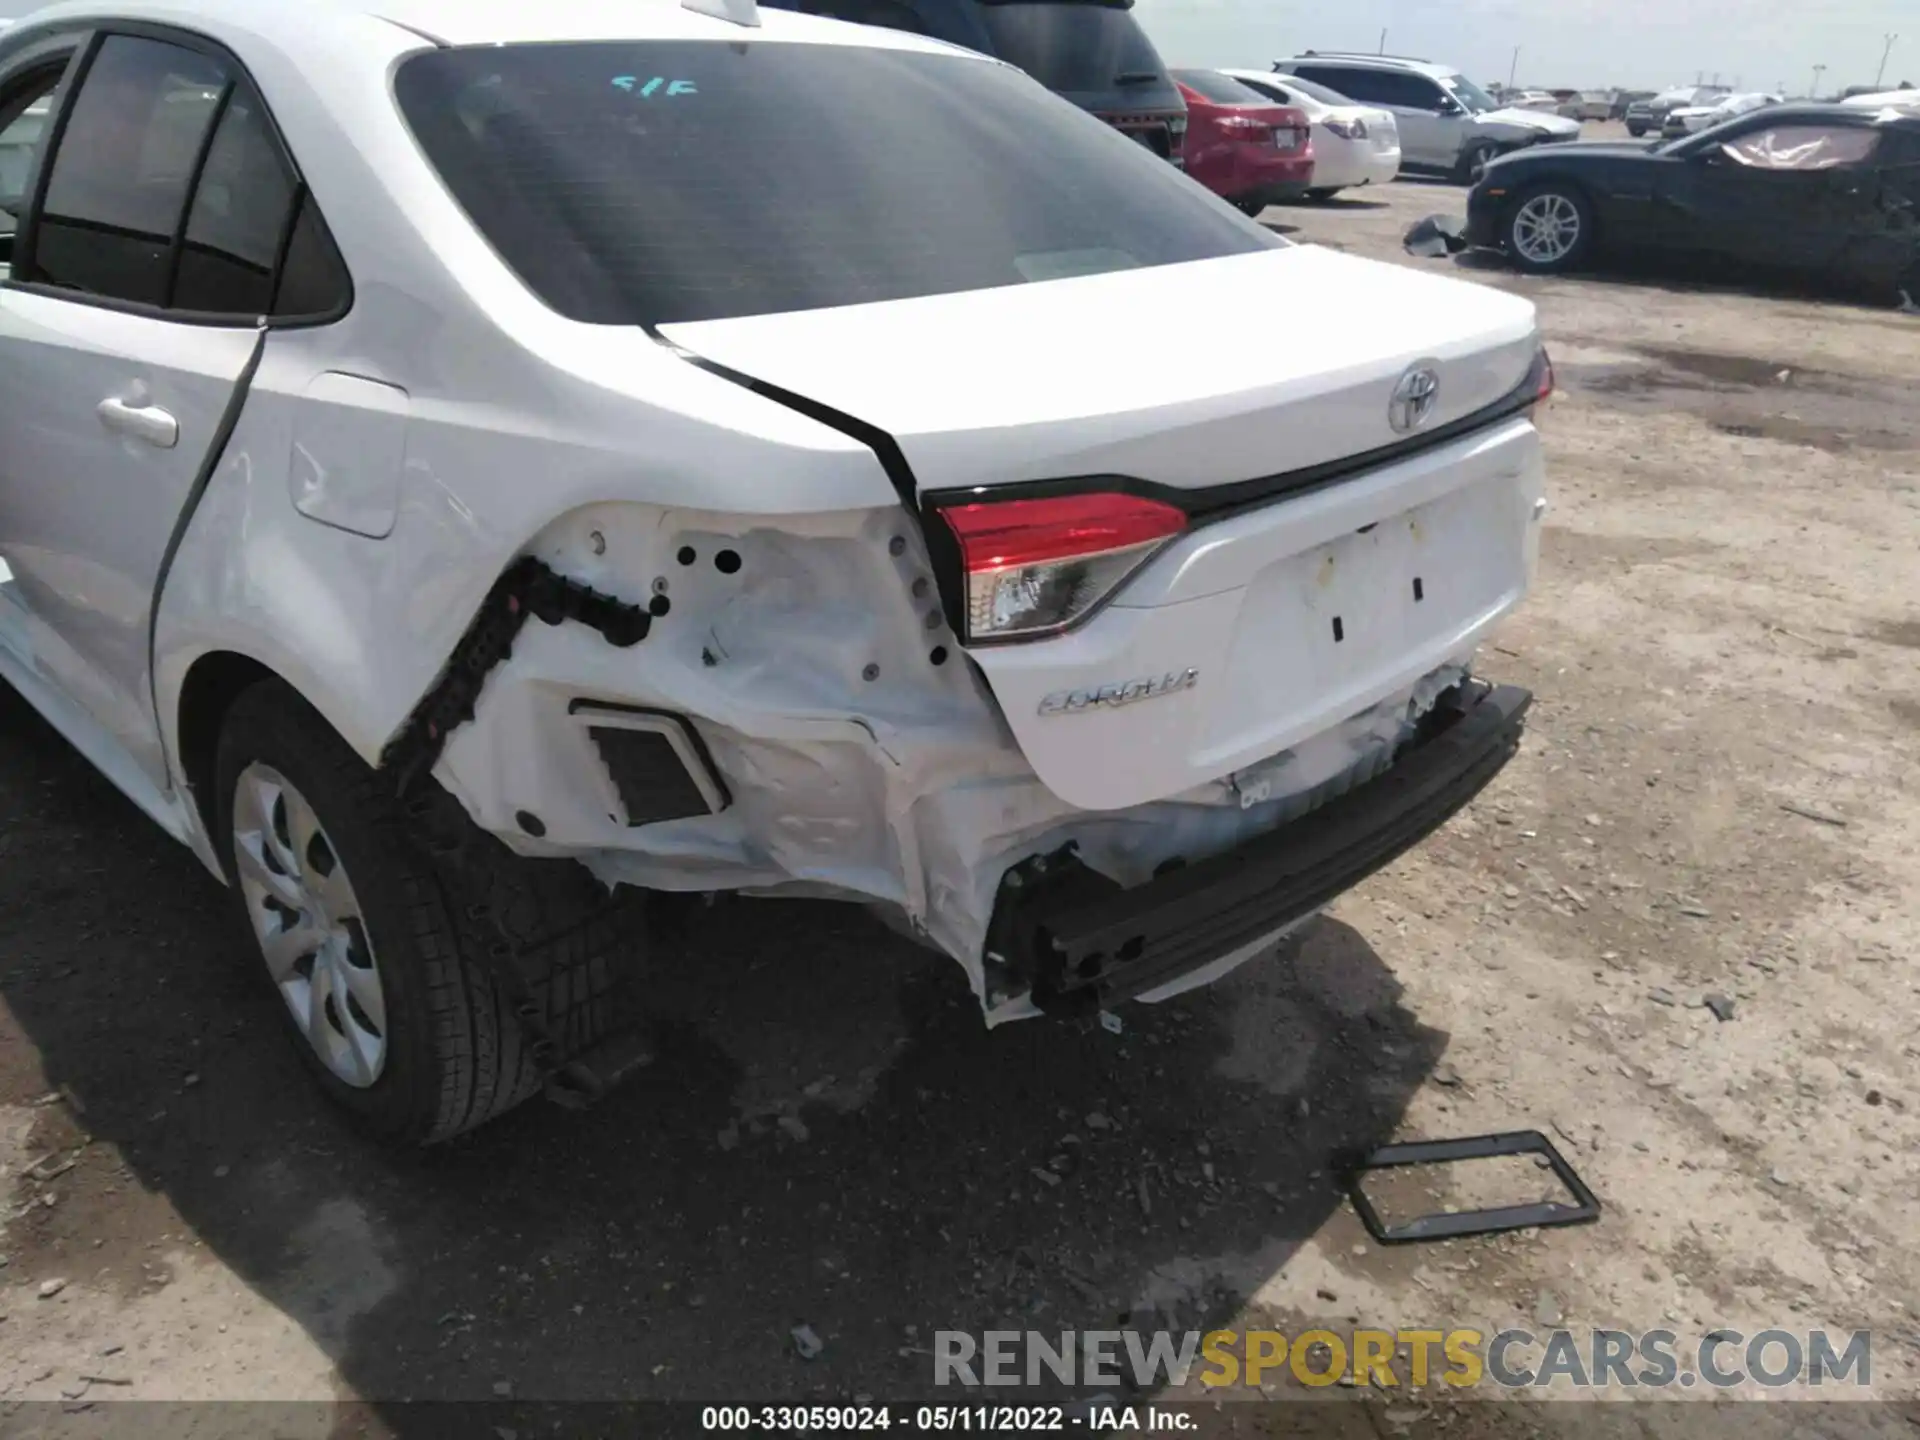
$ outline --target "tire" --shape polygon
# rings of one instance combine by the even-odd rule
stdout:
[[[1266,200],[1246,199],[1241,199],[1233,202],[1238,209],[1251,218],[1258,218],[1268,207]]]
[[[1487,164],[1503,153],[1503,147],[1496,141],[1485,140],[1472,143],[1460,156],[1456,177],[1460,183],[1471,185],[1478,181]]]
[[[1524,190],[1513,198],[1502,216],[1499,235],[1501,246],[1516,269],[1535,274],[1562,274],[1580,267],[1591,252],[1595,237],[1595,221],[1590,201],[1577,187],[1549,180]],[[1557,243],[1549,243],[1549,237],[1557,235]]]
[[[1324,203],[1334,198],[1343,187],[1321,187],[1308,189],[1305,193],[1305,199],[1315,203]]]
[[[1644,124],[1637,124],[1629,122],[1627,128],[1631,138],[1643,138],[1649,127]]]
[[[484,968],[487,946],[502,938],[475,911],[486,900],[512,934],[527,984],[564,1059],[576,1057],[614,1030],[638,906],[616,899],[572,860],[525,860],[473,825],[463,808],[429,775],[403,804],[389,775],[369,769],[325,720],[292,689],[276,679],[244,691],[225,717],[217,752],[214,841],[228,873],[248,960],[266,982],[291,1041],[325,1094],[363,1129],[383,1141],[426,1145],[446,1140],[509,1110],[541,1089],[542,1075],[512,1005]],[[275,949],[284,961],[331,924],[315,951],[272,972],[266,933],[300,932]],[[303,868],[287,890],[286,872],[266,852],[293,854],[292,835],[310,833]],[[280,893],[311,901],[294,921]]]

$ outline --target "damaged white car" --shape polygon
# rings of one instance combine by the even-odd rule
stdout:
[[[1502,768],[1518,742],[1528,696],[1468,677],[1476,645],[1528,587],[1544,502],[1534,411],[1552,385],[1530,304],[1496,291],[1284,242],[1007,65],[917,37],[720,0],[328,0],[82,0],[30,15],[0,39],[0,124],[51,102],[12,214],[0,322],[0,671],[121,789],[219,876],[321,1086],[375,1131],[421,1142],[449,1137],[536,1091],[590,1095],[631,1056],[628,1006],[644,1008],[648,895],[806,894],[872,904],[963,966],[989,1022],[1166,997],[1249,959],[1440,824]]]

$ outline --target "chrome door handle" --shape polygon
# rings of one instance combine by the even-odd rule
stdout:
[[[95,412],[107,428],[159,448],[170,449],[178,443],[179,429],[175,416],[160,407],[134,405],[120,399],[111,397],[100,402]]]

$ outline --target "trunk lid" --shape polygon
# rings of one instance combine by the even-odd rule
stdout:
[[[1440,380],[1430,430],[1492,406],[1524,382],[1537,346],[1532,305],[1503,292],[1303,246],[1238,257],[892,303],[662,327],[672,344],[888,432],[926,492],[1089,477],[1124,477],[1194,492],[1348,459],[1404,440],[1389,421],[1390,399],[1411,367],[1430,369]],[[1081,627],[1053,637],[970,649],[1031,766],[1062,799],[1091,811],[1126,808],[1238,775],[1245,784],[1211,789],[1223,804],[1271,803],[1346,771],[1403,721],[1408,700],[1461,659],[1525,590],[1535,553],[1538,446],[1531,426],[1518,420],[1192,530],[1166,548]],[[1074,702],[1119,687],[1142,703]]]
[[[923,492],[1095,475],[1120,475],[1185,489],[1243,481],[1350,457],[1398,441],[1387,415],[1394,385],[1416,360],[1433,369],[1440,383],[1430,430],[1498,401],[1524,379],[1536,345],[1533,305],[1494,289],[1302,245],[1248,255],[877,304],[670,325],[660,333],[687,350],[886,431],[901,448]]]

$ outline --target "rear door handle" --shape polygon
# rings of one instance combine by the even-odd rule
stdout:
[[[179,436],[178,423],[172,414],[160,407],[134,405],[118,398],[110,397],[100,402],[96,409],[99,419],[109,429],[159,448],[170,449],[177,444]]]

